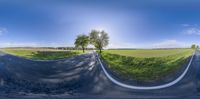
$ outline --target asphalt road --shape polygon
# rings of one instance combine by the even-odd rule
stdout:
[[[186,98],[187,99],[195,99],[200,98],[200,51],[196,51],[194,58],[190,67],[187,73],[183,79],[174,85],[170,87],[162,89],[152,90],[135,90],[121,87],[115,84],[108,79],[104,73],[97,59],[93,53],[86,54],[71,58],[61,60],[53,61],[34,61],[21,58],[3,53],[0,53],[0,99],[8,99],[12,98],[25,99],[44,99],[50,98],[54,99],[75,98],[85,98],[83,99],[92,98],[123,98],[121,99],[128,98],[151,98],[156,99],[163,98],[167,99],[171,98],[182,99]]]

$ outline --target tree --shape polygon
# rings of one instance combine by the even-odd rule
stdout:
[[[199,49],[199,45],[198,46],[197,44],[196,49]]]
[[[196,48],[196,45],[194,44],[192,44],[191,48],[194,49]]]
[[[81,34],[83,35],[78,35],[75,41],[75,43],[74,43],[76,48],[81,47],[83,51],[84,52],[85,52],[85,48],[88,46],[89,42],[89,37],[87,35]]]
[[[90,39],[90,43],[94,45],[98,50],[99,48],[100,54],[101,52],[104,46],[105,48],[109,43],[109,39],[108,34],[104,31],[102,31],[92,30],[90,34],[89,35]]]

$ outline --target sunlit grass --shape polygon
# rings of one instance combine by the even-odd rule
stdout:
[[[101,56],[105,63],[107,63],[109,68],[113,71],[122,76],[129,79],[132,79],[140,81],[147,81],[147,82],[151,81],[155,81],[159,80],[168,75],[175,72],[181,68],[181,66],[182,66],[187,63],[188,58],[192,55],[192,50],[188,49],[172,49],[168,50],[110,50],[104,51],[101,55]]]
[[[139,49],[141,50],[137,49],[139,50],[104,50],[104,54],[106,52],[113,54],[116,54],[125,56],[140,57],[144,58],[151,57],[159,57],[173,55],[187,51],[191,51],[191,49]]]
[[[47,49],[33,49],[17,48],[9,48],[5,49],[1,49],[1,51],[6,52],[6,53],[22,57],[35,60],[52,60],[61,59],[69,57],[72,57],[78,55],[83,54],[82,50],[63,50]]]

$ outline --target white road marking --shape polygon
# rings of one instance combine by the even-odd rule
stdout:
[[[151,86],[147,87],[143,86],[136,86],[125,84],[116,80],[117,79],[112,78],[110,74],[107,72],[102,63],[101,60],[100,60],[98,55],[97,54],[97,58],[101,66],[101,67],[103,70],[108,79],[109,79],[114,83],[122,87],[128,88],[131,89],[143,90],[147,90],[160,89],[169,87],[177,83],[181,80],[183,79],[183,78],[186,74],[192,62],[193,58],[195,54],[195,51],[194,51],[192,56],[187,67],[181,75],[176,79],[175,80],[165,84],[156,86]],[[94,54],[95,56],[95,51]]]

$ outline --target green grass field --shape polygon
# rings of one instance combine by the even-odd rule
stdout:
[[[101,57],[111,70],[117,73],[117,74],[127,78],[141,81],[150,82],[159,80],[168,75],[175,72],[181,68],[181,66],[182,66],[187,63],[187,59],[192,55],[192,50],[190,49],[170,49],[166,50],[104,50],[104,51],[101,55]]]
[[[139,57],[143,58],[154,57],[161,57],[166,56],[173,55],[187,51],[191,51],[191,49],[151,49],[153,50],[149,49],[141,49],[139,50],[104,50],[104,52],[108,52],[108,53],[121,55],[126,56]]]
[[[64,50],[46,49],[33,49],[17,48],[8,48],[6,49],[1,49],[1,51],[6,52],[6,53],[22,57],[35,60],[52,60],[61,59],[74,56],[81,54],[83,54],[82,50],[72,50],[68,51]]]

